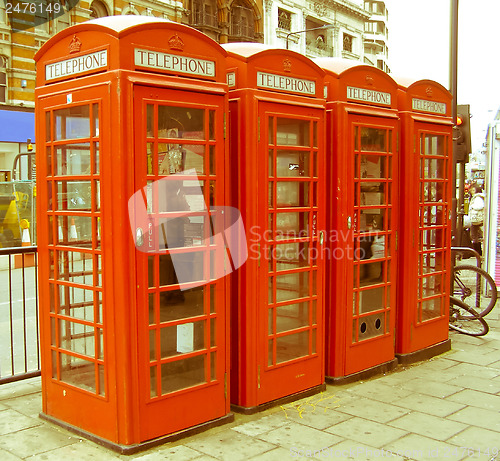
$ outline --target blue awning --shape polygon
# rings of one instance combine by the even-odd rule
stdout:
[[[27,139],[31,138],[32,142],[35,142],[35,119],[34,112],[30,112],[5,110],[0,110],[0,142],[19,142],[26,143]]]

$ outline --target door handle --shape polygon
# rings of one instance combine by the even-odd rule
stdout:
[[[136,246],[141,247],[144,243],[144,234],[142,228],[138,227],[137,229],[136,227]]]
[[[320,231],[319,241],[320,245],[323,245],[324,241],[324,231]]]
[[[349,230],[351,229],[352,225],[352,219],[350,215],[347,219],[347,226]]]

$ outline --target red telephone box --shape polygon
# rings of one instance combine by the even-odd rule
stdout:
[[[232,324],[231,399],[234,409],[248,413],[258,411],[268,406],[324,389],[323,322],[323,261],[322,252],[324,221],[324,128],[323,71],[306,57],[291,51],[271,49],[259,44],[232,43],[223,46],[228,52],[228,80],[230,104],[230,155],[234,205],[240,209],[245,223],[249,253],[248,261],[234,274],[232,302]]]
[[[326,326],[326,380],[332,382],[344,382],[357,379],[392,368],[398,363],[394,355],[396,300],[397,252],[399,202],[397,189],[399,152],[398,147],[399,123],[397,109],[397,86],[393,79],[379,69],[349,61],[325,58],[315,60],[326,72],[325,82],[327,86],[327,170],[329,178],[327,194],[329,198],[327,223],[328,235],[326,282],[327,317]]]
[[[452,122],[451,113],[452,95],[437,82],[422,80],[409,83],[398,80],[400,84],[399,97],[399,107],[402,124],[401,133],[400,193],[401,213],[400,257],[396,352],[399,362],[408,363],[428,358],[451,349],[451,342],[448,338],[450,273],[451,256],[450,252],[451,238],[451,227],[450,222],[452,191],[451,186],[452,158]]]
[[[37,54],[37,87],[36,94],[39,281],[41,326],[43,416],[128,454],[190,429],[196,430],[231,419],[227,392],[228,354],[226,277],[214,277],[212,269],[221,262],[209,234],[220,231],[219,223],[208,216],[207,207],[226,204],[226,166],[225,113],[227,109],[226,52],[215,42],[192,28],[165,20],[132,16],[116,16],[98,19],[65,29],[47,42]]]

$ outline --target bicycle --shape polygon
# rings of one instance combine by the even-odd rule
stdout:
[[[489,327],[485,320],[472,308],[458,299],[450,296],[450,303],[449,326],[452,329],[458,332],[472,336],[485,336],[489,331]]]
[[[454,265],[452,270],[453,278],[453,292],[450,299],[449,327],[461,333],[473,336],[481,336],[486,335],[489,331],[489,326],[483,317],[491,312],[497,301],[497,290],[495,282],[489,274],[479,267],[481,260],[480,255],[474,250],[464,247],[451,247],[454,262],[458,253],[462,253],[462,258],[465,253],[470,253],[477,259],[477,266],[468,264],[458,265]]]
[[[483,317],[489,314],[495,305],[497,300],[497,287],[492,277],[485,271],[479,267],[481,259],[480,255],[474,250],[466,247],[451,247],[452,255],[458,253],[469,253],[477,259],[477,265],[461,264],[454,266],[452,271],[453,279],[453,297],[459,299],[464,303],[471,307],[479,316]]]

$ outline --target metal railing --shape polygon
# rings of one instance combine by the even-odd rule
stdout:
[[[21,380],[40,375],[40,353],[39,330],[37,274],[37,246],[30,247],[0,248],[0,384]]]

